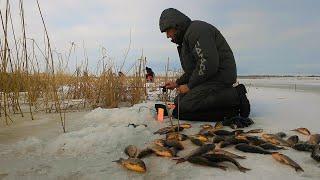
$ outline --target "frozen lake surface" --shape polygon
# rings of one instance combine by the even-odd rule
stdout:
[[[177,165],[169,158],[163,158],[155,156],[151,156],[144,159],[148,171],[144,174],[128,171],[112,161],[127,156],[122,152],[127,145],[132,144],[142,148],[155,139],[159,138],[159,135],[152,135],[155,130],[169,125],[168,119],[161,123],[154,120],[153,101],[149,101],[129,108],[105,109],[100,108],[87,112],[67,113],[67,133],[62,134],[59,121],[56,115],[41,114],[37,115],[37,120],[33,121],[27,120],[18,120],[9,127],[0,126],[0,179],[238,179],[291,179],[320,179],[320,164],[310,158],[310,153],[300,152],[291,149],[280,151],[301,165],[305,172],[297,174],[291,167],[278,163],[269,155],[248,154],[236,150],[232,147],[226,149],[238,154],[247,156],[247,159],[239,161],[242,165],[253,170],[241,174],[232,164],[224,163],[228,167],[228,171],[185,163]],[[252,105],[252,111],[251,118],[255,121],[254,125],[245,130],[261,128],[268,133],[274,133],[282,131],[290,135],[298,135],[303,140],[307,140],[306,136],[297,134],[289,130],[299,127],[306,127],[313,133],[320,133],[320,120],[319,116],[320,102],[320,94],[312,91],[296,91],[292,89],[258,86],[256,80],[244,80],[239,80],[251,85],[248,89],[248,96]],[[199,131],[202,122],[192,122],[193,128],[184,131],[185,134],[194,134]],[[181,152],[180,156],[197,147],[188,142],[184,142],[187,150]],[[149,127],[139,126],[135,128],[126,126],[130,123],[140,124],[144,123]],[[279,82],[277,80],[271,80],[270,84]],[[307,85],[310,81],[299,84]],[[281,80],[286,84],[290,81]],[[257,81],[262,84],[266,84],[266,82]],[[318,80],[312,83],[318,84]]]

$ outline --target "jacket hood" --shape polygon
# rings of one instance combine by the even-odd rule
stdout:
[[[191,19],[187,16],[178,10],[173,8],[167,8],[169,9],[165,9],[161,14],[159,22],[160,31],[163,32],[170,28],[175,28],[177,31],[174,42],[178,44],[182,43],[183,36],[186,30],[190,24],[191,23]]]

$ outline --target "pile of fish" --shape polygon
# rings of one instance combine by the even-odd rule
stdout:
[[[204,124],[200,126],[200,130],[197,134],[189,135],[183,134],[184,130],[191,128],[191,124],[185,123],[162,128],[153,133],[158,134],[165,137],[155,140],[149,144],[143,150],[133,145],[127,146],[124,151],[128,158],[126,159],[120,158],[119,160],[113,161],[120,164],[125,168],[131,170],[144,173],[147,169],[143,159],[152,154],[162,157],[172,158],[177,164],[185,162],[226,170],[227,166],[219,164],[221,162],[229,162],[237,167],[240,172],[245,172],[251,169],[242,166],[238,161],[247,157],[241,156],[225,150],[223,148],[231,146],[234,146],[235,150],[241,151],[247,153],[254,153],[267,155],[271,155],[278,162],[291,166],[297,171],[304,171],[301,166],[289,157],[277,151],[290,149],[291,148],[300,151],[310,152],[313,159],[320,162],[320,151],[319,147],[320,139],[320,134],[311,134],[309,130],[305,128],[299,128],[292,130],[308,137],[308,141],[304,142],[300,140],[299,136],[295,135],[287,138],[287,136],[283,131],[275,134],[270,134],[264,133],[262,129],[254,129],[247,131],[240,129],[236,129],[232,131],[224,130],[224,127],[221,122],[217,122],[214,127],[210,124]],[[185,156],[179,158],[178,153],[186,149],[185,145],[187,140],[198,146]]]

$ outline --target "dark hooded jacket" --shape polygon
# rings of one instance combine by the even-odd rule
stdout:
[[[161,32],[165,32],[168,28],[173,28],[177,29],[173,42],[178,44],[178,51],[182,67],[185,73],[176,81],[178,85],[186,84],[191,89],[201,84],[230,86],[236,82],[237,74],[235,60],[232,51],[224,37],[217,28],[203,21],[191,21],[191,19],[176,9],[170,8],[162,12],[159,23]]]

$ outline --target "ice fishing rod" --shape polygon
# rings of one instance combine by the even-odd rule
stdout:
[[[165,103],[166,109],[168,113],[170,122],[171,124],[172,129],[174,125],[173,126],[172,116],[172,112],[171,114],[169,110],[170,108],[168,106],[168,101],[167,90],[166,86],[160,86],[161,89],[162,87],[162,93],[165,94],[166,94],[165,97]]]
[[[178,94],[177,100],[177,104],[178,118],[177,120],[178,124],[178,134],[180,131],[180,94]]]
[[[180,95],[178,95],[177,100],[177,104],[178,118],[177,123],[178,121],[178,134],[180,131]],[[168,113],[170,108],[168,106],[168,97],[166,94],[164,101],[165,99],[165,104],[167,111]],[[172,129],[174,127],[172,119],[172,113],[169,113],[169,118],[171,125]],[[167,95],[167,88],[164,86],[160,86],[161,89],[162,87],[162,93],[164,94],[166,93]]]

